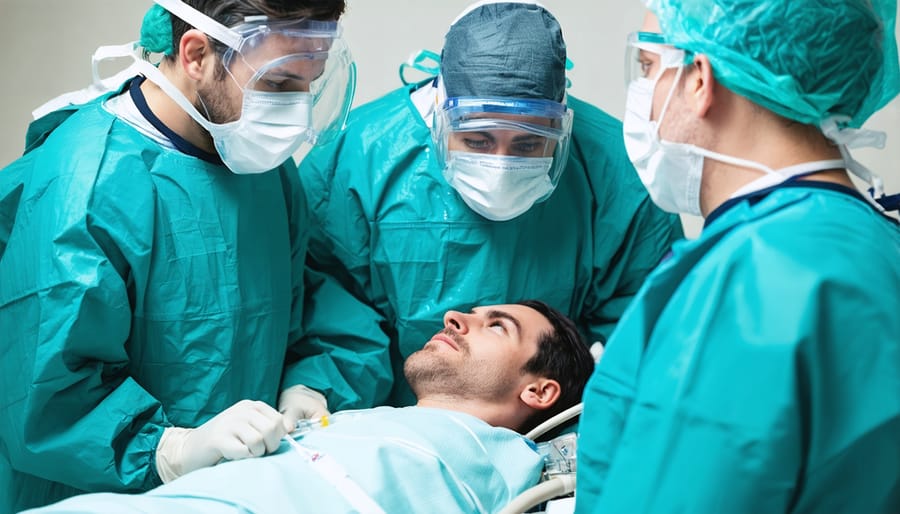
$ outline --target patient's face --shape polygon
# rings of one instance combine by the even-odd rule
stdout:
[[[521,305],[497,305],[474,308],[470,313],[450,311],[444,317],[444,329],[436,334],[423,348],[410,356],[405,363],[404,371],[414,392],[420,397],[424,394],[451,394],[469,398],[515,401],[523,385],[531,378],[521,371],[525,363],[536,354],[541,334],[554,330],[549,321],[535,309]]]

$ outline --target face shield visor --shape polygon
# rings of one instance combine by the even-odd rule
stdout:
[[[436,110],[432,132],[440,163],[446,169],[453,153],[458,153],[542,159],[549,161],[548,176],[554,188],[567,161],[572,125],[572,113],[563,103],[546,100],[530,99],[457,97],[446,99],[441,109]]]
[[[678,68],[685,64],[689,64],[693,58],[693,54],[671,46],[667,44],[662,34],[650,32],[632,32],[627,38],[625,61],[625,82],[627,88],[634,80],[646,79],[655,83],[666,69]]]
[[[174,15],[189,23],[226,47],[222,55],[222,63],[229,75],[246,94],[250,91],[276,99],[279,93],[295,98],[299,95],[308,96],[304,102],[310,108],[297,111],[297,125],[307,126],[305,140],[312,144],[328,142],[340,131],[349,111],[355,88],[355,67],[348,47],[341,35],[341,28],[337,21],[301,20],[272,20],[264,16],[247,17],[241,24],[228,28],[179,0],[154,0]]]
[[[355,87],[355,69],[347,44],[340,36],[340,27],[337,22],[310,20],[286,21],[270,21],[262,16],[258,19],[249,18],[242,24],[230,29],[241,36],[239,44],[226,50],[221,58],[228,73],[243,90],[265,93],[307,93],[312,107],[308,123],[308,141],[313,144],[330,141],[340,131],[348,113]]]

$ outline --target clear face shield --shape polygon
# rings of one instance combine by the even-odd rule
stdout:
[[[329,141],[339,132],[349,110],[355,87],[355,68],[347,43],[340,37],[340,27],[337,22],[311,20],[281,21],[269,20],[264,17],[254,17],[228,30],[239,37],[237,44],[228,48],[223,55],[223,64],[228,73],[243,90],[275,95],[282,93],[307,93],[310,107],[307,120],[297,120],[309,127],[307,139],[313,144]]]
[[[502,98],[477,98],[462,97],[446,99],[442,108],[436,110],[432,131],[440,163],[446,168],[456,153],[502,156],[516,158],[534,158],[547,160],[549,181],[555,186],[567,161],[572,125],[572,112],[562,103],[550,101]]]
[[[627,38],[625,61],[625,73],[626,87],[638,79],[644,79],[657,82],[666,69],[677,68],[689,63],[694,56],[690,53],[667,44],[662,34],[651,32],[632,32]]]

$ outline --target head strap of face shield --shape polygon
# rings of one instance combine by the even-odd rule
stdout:
[[[323,20],[317,20],[306,18],[281,20],[277,19],[271,19],[266,16],[245,17],[244,23],[235,26],[228,30],[236,33],[245,38],[252,33],[272,33],[276,32],[289,35],[294,35],[305,38],[318,39],[333,39],[341,36],[341,27],[337,21]]]
[[[440,114],[446,121],[446,128],[453,132],[467,132],[487,130],[510,130],[528,132],[542,136],[559,140],[567,136],[570,125],[571,114],[564,103],[538,99],[495,98],[454,97],[445,99]],[[492,117],[491,115],[524,116],[548,119],[551,125],[535,124],[513,118]]]
[[[499,98],[452,97],[445,100],[442,107],[444,111],[463,114],[480,113],[490,113],[531,116],[555,119],[565,116],[567,109],[565,103],[539,99]]]
[[[488,118],[478,117],[476,118],[459,118],[454,121],[450,122],[449,130],[452,132],[472,132],[496,130],[508,130],[522,132],[526,132],[551,139],[559,140],[565,137],[567,133],[563,126],[563,122],[559,121],[554,127],[501,118]]]
[[[205,33],[209,36],[236,50],[239,48],[242,36],[236,32],[229,29],[212,18],[194,8],[180,0],[154,0],[155,3],[161,6],[174,15]]]
[[[665,68],[673,68],[683,64],[690,64],[693,60],[694,55],[693,52],[675,47],[667,42],[664,35],[660,33],[639,31],[632,33],[629,37],[629,44],[636,48],[658,54],[662,57],[661,65]]]

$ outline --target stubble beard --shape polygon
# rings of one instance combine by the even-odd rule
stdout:
[[[435,347],[426,346],[411,355],[404,364],[404,373],[411,388],[415,393],[417,397],[438,394],[442,395],[464,393],[465,386],[461,378],[461,366],[450,361]],[[448,336],[457,344],[461,356],[465,361],[469,356],[469,347],[462,337],[450,329],[446,328],[440,332]]]

